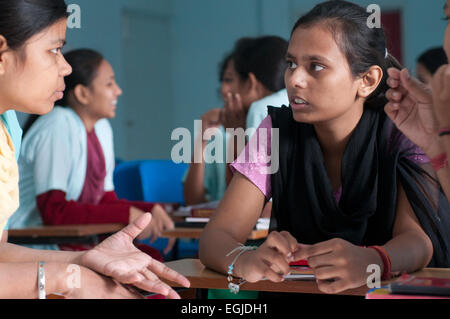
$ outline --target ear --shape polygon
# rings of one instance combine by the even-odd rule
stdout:
[[[375,65],[371,66],[369,70],[364,74],[363,75],[360,80],[360,84],[358,90],[358,96],[364,98],[366,98],[376,90],[381,81],[383,77],[383,71],[380,66]]]
[[[8,47],[7,41],[5,37],[1,35],[0,36],[0,75],[3,75],[5,72],[5,54],[7,53]]]
[[[249,73],[248,86],[249,84],[249,91],[250,93],[256,95],[254,96],[261,97],[267,95],[266,93],[267,89],[265,87],[256,77],[253,73]]]
[[[89,104],[90,100],[90,93],[88,88],[83,85],[79,84],[74,88],[73,93],[73,95],[77,102],[81,104],[81,105],[85,105]]]

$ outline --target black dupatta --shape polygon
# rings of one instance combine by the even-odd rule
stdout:
[[[342,194],[339,203],[336,202],[331,184],[326,169],[321,148],[313,125],[295,122],[290,107],[269,108],[273,128],[279,128],[279,154],[280,170],[271,176],[273,202],[271,228],[290,232],[301,243],[312,244],[335,238],[341,238],[357,245],[383,245],[392,238],[397,206],[397,187],[400,182],[421,225],[432,241],[434,249],[433,258],[429,266],[442,267],[450,267],[449,245],[450,217],[450,206],[437,182],[418,165],[410,159],[412,147],[404,147],[406,138],[394,126],[384,113],[369,109],[365,110],[348,143],[342,159]]]

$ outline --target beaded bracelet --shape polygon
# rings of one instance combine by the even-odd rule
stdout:
[[[383,263],[383,273],[381,279],[383,281],[391,279],[393,275],[391,271],[392,265],[390,258],[388,254],[384,248],[380,246],[370,246],[367,248],[371,248],[377,251],[381,258]]]
[[[236,248],[234,249],[229,253],[225,256],[227,257],[231,256],[235,252],[240,250],[239,254],[235,257],[233,261],[228,267],[228,275],[227,279],[229,284],[228,285],[229,290],[230,288],[230,292],[235,294],[239,293],[240,287],[242,285],[247,281],[241,278],[240,278],[238,283],[237,284],[233,283],[233,274],[234,266],[239,257],[246,252],[251,251],[258,249],[258,247],[256,246],[245,246],[241,244]]]

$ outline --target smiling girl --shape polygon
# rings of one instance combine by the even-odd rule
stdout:
[[[66,78],[67,87],[64,93],[64,98],[56,102],[59,106],[48,114],[37,119],[31,117],[24,130],[24,139],[19,162],[20,174],[20,208],[11,219],[11,226],[17,229],[44,225],[70,225],[112,223],[129,224],[147,212],[152,212],[153,219],[149,226],[143,231],[139,238],[145,239],[151,236],[155,239],[166,229],[175,227],[173,222],[161,206],[149,203],[120,200],[114,191],[113,176],[115,161],[112,129],[107,119],[115,118],[117,102],[123,92],[116,82],[114,70],[107,60],[96,51],[84,49],[67,52],[64,56],[72,68],[72,74]],[[138,246],[158,260],[162,261],[162,257],[158,251],[146,245]],[[65,250],[90,248],[79,246],[59,246]]]
[[[329,1],[320,4],[298,20],[293,29],[288,50],[285,80],[291,106],[280,109],[269,108],[269,115],[260,126],[260,130],[274,128],[279,130],[279,172],[269,176],[263,171],[268,165],[265,159],[272,149],[251,149],[252,142],[234,164],[235,176],[215,215],[204,231],[200,243],[200,258],[206,266],[225,273],[231,269],[233,276],[252,282],[265,278],[278,283],[289,270],[289,261],[307,259],[315,274],[319,289],[327,293],[335,293],[365,285],[367,278],[367,266],[378,263],[384,280],[390,278],[394,272],[418,270],[428,265],[449,266],[447,230],[440,221],[441,211],[449,207],[448,202],[444,200],[438,184],[421,166],[428,162],[422,151],[403,136],[383,112],[386,91],[387,67],[399,65],[387,52],[383,29],[369,29],[366,23],[369,15],[363,8],[345,1]],[[264,244],[252,251],[246,251],[240,246],[251,231],[265,202],[273,196],[271,232]],[[246,154],[259,160],[255,163],[245,161]]]

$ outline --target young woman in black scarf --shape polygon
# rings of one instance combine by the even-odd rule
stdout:
[[[383,29],[367,27],[369,15],[363,8],[345,1],[328,1],[318,5],[296,23],[292,33],[287,56],[286,84],[291,106],[280,109],[269,108],[269,116],[261,125],[259,135],[266,128],[279,129],[279,144],[267,140],[267,149],[254,150],[251,141],[233,166],[236,173],[219,208],[204,232],[200,242],[200,258],[206,266],[250,282],[266,279],[279,283],[289,271],[289,262],[305,258],[314,271],[319,289],[327,293],[336,293],[367,284],[369,265],[376,264],[380,266],[383,280],[397,272],[412,272],[427,266],[447,267],[450,263],[448,251],[449,205],[427,167],[428,160],[422,151],[398,131],[383,111],[385,103],[387,68],[398,65],[387,52]],[[257,249],[248,250],[241,246],[254,226],[265,202],[273,197],[271,232],[266,241]],[[279,151],[279,170],[273,174],[268,174],[267,154],[271,154],[271,162]]]

